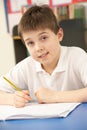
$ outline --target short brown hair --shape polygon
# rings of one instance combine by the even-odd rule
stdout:
[[[22,34],[29,31],[33,31],[42,29],[46,29],[47,28],[54,32],[55,34],[57,33],[59,28],[56,17],[55,16],[52,10],[49,6],[45,5],[40,5],[42,6],[36,5],[31,6],[28,10],[27,8],[27,10],[22,17],[18,26],[18,29],[19,35],[22,39]]]

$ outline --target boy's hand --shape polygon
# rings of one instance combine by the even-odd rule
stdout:
[[[32,100],[29,94],[29,91],[28,90],[25,90],[21,91],[16,91],[14,94],[14,100],[13,98],[14,102],[15,103],[13,103],[15,107],[23,107],[27,104],[26,103]]]
[[[35,91],[35,95],[39,103],[50,103],[57,102],[55,100],[56,96],[55,98],[56,94],[56,91],[51,90],[47,88],[41,87],[43,88],[38,89],[36,93]]]

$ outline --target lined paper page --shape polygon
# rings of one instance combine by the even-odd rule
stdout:
[[[22,119],[27,118],[25,119],[29,118],[27,119],[32,118],[45,118],[60,117],[66,117],[71,111],[77,107],[80,103],[59,103],[47,104],[43,104],[31,103],[26,106],[22,108],[15,108],[14,106],[4,105],[0,105],[0,112],[1,110],[0,116],[0,120],[16,119]]]

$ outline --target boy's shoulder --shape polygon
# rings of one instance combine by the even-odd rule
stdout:
[[[82,57],[82,59],[86,58],[87,60],[87,55],[86,51],[85,51],[79,47],[73,46],[70,47],[66,46],[61,46],[61,54],[63,58],[63,59],[70,60],[74,60],[74,61],[80,58],[81,59]]]
[[[17,63],[15,67],[18,67],[16,68],[21,67],[33,66],[35,61],[34,60],[31,56],[29,56],[27,57],[21,61]]]
[[[72,53],[76,54],[77,52],[77,54],[82,53],[86,53],[86,51],[79,47],[75,46],[61,46],[62,50],[68,53]]]

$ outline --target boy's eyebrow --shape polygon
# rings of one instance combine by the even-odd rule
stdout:
[[[46,33],[47,34],[49,33],[46,32],[42,32],[37,35],[39,36]],[[25,38],[25,41],[32,40],[31,38],[27,38],[26,40]]]
[[[23,41],[28,41],[32,39],[28,38]]]
[[[47,32],[42,32],[38,34],[41,35],[45,33],[47,34]]]

